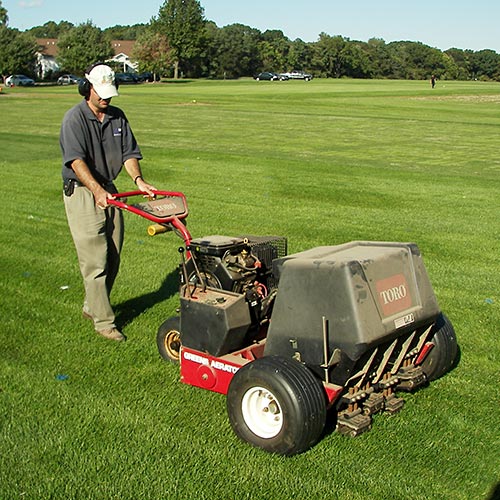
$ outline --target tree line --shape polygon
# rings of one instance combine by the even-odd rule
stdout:
[[[271,29],[263,31],[238,23],[220,27],[205,18],[203,8],[198,0],[165,0],[158,13],[149,23],[130,26],[116,26],[102,30],[89,21],[76,26],[66,21],[56,23],[51,21],[23,32],[8,27],[8,14],[0,2],[0,72],[4,77],[15,72],[35,75],[37,47],[36,38],[58,38],[58,63],[62,71],[79,74],[92,62],[111,58],[113,54],[110,40],[135,40],[133,60],[137,61],[141,72],[148,71],[164,77],[230,79],[253,76],[262,71],[283,72],[293,70],[301,70],[313,73],[316,77],[335,78],[427,79],[434,74],[438,79],[461,80],[500,80],[500,55],[490,49],[476,51],[453,48],[443,51],[415,41],[399,41],[387,43],[382,38],[372,38],[366,42],[353,40],[343,36],[321,33],[316,42],[305,42],[300,39],[290,40],[279,30]]]

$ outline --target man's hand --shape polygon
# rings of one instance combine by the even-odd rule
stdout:
[[[108,201],[110,199],[114,199],[114,195],[108,192],[103,188],[102,187],[93,192],[95,201],[97,207],[104,209],[108,207],[109,206]]]
[[[72,162],[71,167],[76,174],[80,182],[86,186],[92,193],[97,207],[104,209],[108,206],[108,199],[115,198],[112,194],[106,191],[97,181],[91,173],[86,163],[81,159],[77,159]]]
[[[143,177],[139,177],[136,182],[136,184],[139,190],[146,193],[151,197],[155,197],[155,195],[153,191],[157,189],[156,188],[148,183],[144,181]]]

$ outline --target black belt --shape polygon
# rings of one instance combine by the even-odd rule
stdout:
[[[74,187],[85,187],[85,184],[84,184],[79,181],[75,179],[68,179],[70,180],[64,181],[64,184],[68,183],[72,183]],[[103,182],[99,182],[100,185],[104,187],[109,186],[113,184],[113,181],[105,181]]]
[[[70,179],[63,181],[63,190],[66,196],[70,196],[74,193],[74,188],[79,187],[85,187],[85,185],[79,181],[75,179]],[[100,185],[106,188],[107,187],[113,185],[113,181],[106,181],[104,182],[100,182]]]
[[[77,180],[71,179],[72,184],[73,182],[74,187],[86,187],[84,184]],[[109,186],[113,184],[113,181],[106,181],[104,182],[99,182],[100,185],[104,187]]]

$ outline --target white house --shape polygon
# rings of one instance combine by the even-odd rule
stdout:
[[[41,79],[45,78],[50,74],[59,72],[60,68],[56,60],[58,52],[57,39],[49,38],[36,39],[40,50],[37,54],[37,77]],[[112,63],[119,63],[123,72],[136,72],[138,63],[131,60],[130,56],[134,47],[135,41],[131,40],[113,40],[111,43],[114,53],[114,57],[105,62]]]
[[[131,60],[130,58],[135,42],[136,41],[122,40],[114,40],[111,42],[114,52],[114,57],[106,62],[120,63],[123,69],[121,70],[124,72],[131,72],[133,73],[137,71],[138,63]]]
[[[56,57],[58,52],[57,39],[49,38],[45,38],[43,39],[37,39],[39,50],[37,54],[37,77],[41,79],[45,78],[49,74],[58,72],[60,68],[56,61]]]

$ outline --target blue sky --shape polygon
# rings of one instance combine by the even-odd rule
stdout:
[[[453,47],[476,50],[493,49],[500,54],[500,30],[497,25],[500,18],[500,2],[493,0],[377,0],[201,0],[206,18],[213,21],[220,27],[235,23],[241,23],[263,31],[267,29],[280,29],[290,39],[300,38],[307,42],[316,41],[321,31],[331,35],[341,35],[350,39],[366,41],[373,37],[381,38],[388,42],[399,40],[417,41],[444,50]],[[91,20],[96,25],[103,28],[119,24],[128,25],[147,22],[157,14],[165,0],[85,0],[81,1],[61,0],[1,0],[9,15],[9,26],[21,30],[40,25],[51,20],[57,22],[64,20],[77,24]]]

